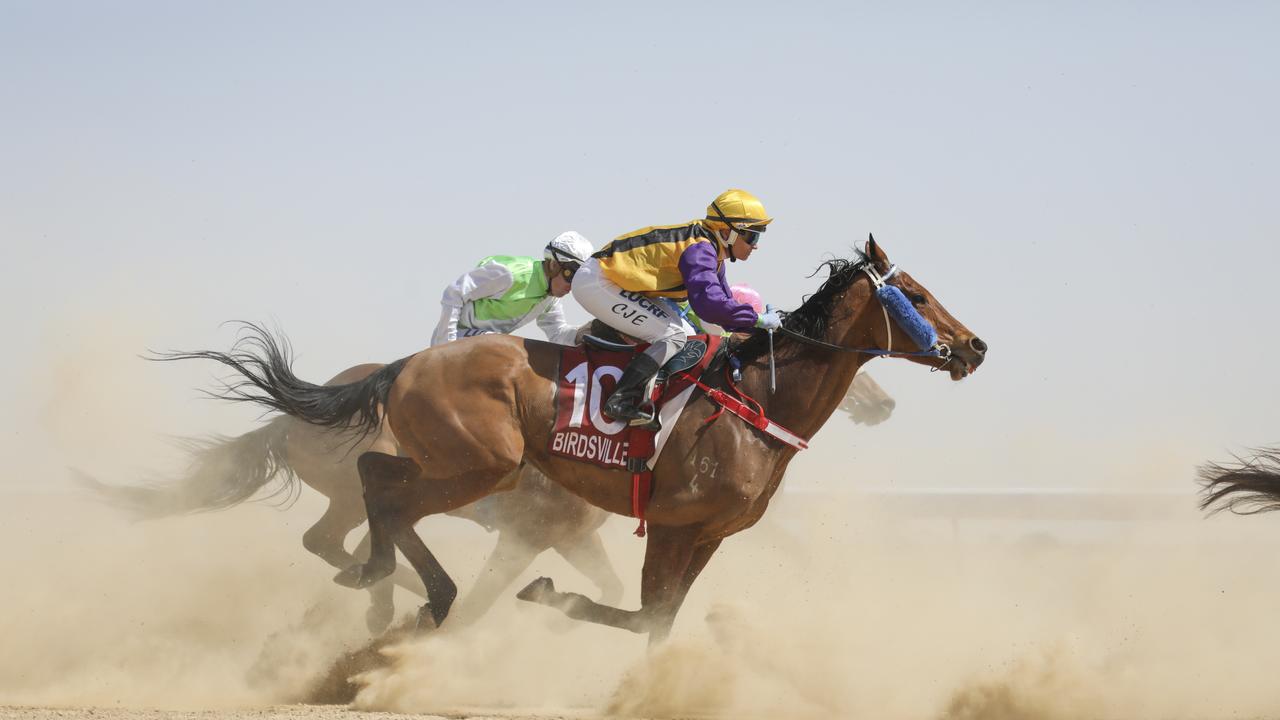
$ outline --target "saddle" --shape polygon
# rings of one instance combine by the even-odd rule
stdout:
[[[633,354],[644,350],[649,345],[623,334],[597,319],[592,321],[589,333],[582,337],[584,346],[604,351]],[[658,399],[657,386],[662,384],[673,374],[691,369],[700,364],[708,349],[708,343],[694,336],[689,338],[684,347],[663,365],[656,376],[654,401]]]
[[[582,346],[565,348],[561,352],[556,399],[556,421],[547,448],[551,454],[604,467],[629,471],[632,479],[632,514],[641,521],[637,533],[643,537],[645,511],[652,489],[652,464],[688,400],[696,390],[695,381],[722,357],[720,336],[697,336],[689,338],[683,348],[660,369],[650,399],[657,411],[654,423],[633,427],[602,415],[600,405],[611,389],[601,381],[615,380],[635,354],[647,348],[648,344],[627,344],[593,334],[584,335]],[[608,333],[620,340],[618,333]]]

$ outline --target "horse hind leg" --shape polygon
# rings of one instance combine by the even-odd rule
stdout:
[[[440,626],[446,618],[457,595],[457,587],[434,556],[413,529],[413,521],[426,515],[446,512],[470,503],[493,492],[494,488],[519,465],[519,456],[513,458],[497,459],[487,467],[462,473],[448,478],[427,480],[415,483],[415,495],[405,502],[415,503],[413,513],[396,527],[395,543],[421,577],[429,599],[419,612],[419,629],[432,629]]]
[[[449,511],[485,496],[519,464],[519,454],[493,455],[479,467],[447,476],[429,477],[422,467],[413,459],[369,451],[358,459],[368,513],[371,547],[369,559],[353,579],[356,586],[363,587],[391,575],[395,567],[395,547],[399,548],[421,579],[427,594],[427,603],[419,614],[419,627],[438,626],[445,620],[457,594],[457,586],[414,530],[415,522],[425,516]]]
[[[398,564],[392,576],[375,583],[368,588],[370,595],[370,606],[366,611],[366,626],[373,635],[378,635],[385,631],[394,619],[395,608],[394,601],[394,588],[399,586],[424,599],[428,597],[419,577],[407,567]],[[358,563],[368,559],[370,547],[369,533],[367,531],[354,553]]]
[[[303,545],[310,552],[334,567],[344,572],[359,565],[367,555],[369,542],[367,533],[353,555],[345,550],[345,540],[351,531],[364,522],[363,508],[355,507],[354,503],[364,504],[360,498],[339,499],[331,497],[329,507],[319,520],[303,534]],[[366,625],[373,634],[379,634],[388,627],[394,615],[394,606],[392,596],[393,586],[387,581],[370,586],[371,605],[366,614]]]
[[[420,476],[420,467],[413,459],[370,451],[362,454],[357,461],[369,527],[369,557],[364,563],[352,565],[336,575],[334,581],[343,586],[364,589],[393,574],[396,567],[394,534],[402,522],[399,517],[409,504],[403,502],[411,491],[411,483]]]
[[[346,568],[357,562],[357,558],[344,549],[344,542],[349,533],[364,521],[363,513],[349,511],[347,504],[331,498],[328,508],[316,522],[303,534],[302,541],[304,548],[330,565],[341,570]]]

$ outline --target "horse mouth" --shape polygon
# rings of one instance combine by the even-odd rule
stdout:
[[[960,381],[972,374],[976,371],[977,366],[959,358],[953,358],[950,364],[949,370],[950,376],[953,381]]]

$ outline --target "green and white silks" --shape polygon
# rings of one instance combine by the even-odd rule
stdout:
[[[442,314],[431,341],[432,346],[443,344],[461,337],[489,333],[508,334],[534,320],[552,343],[573,345],[578,327],[567,324],[561,299],[550,295],[548,279],[543,268],[543,261],[533,257],[511,256],[491,256],[481,260],[475,269],[460,277],[444,291],[441,301]]]

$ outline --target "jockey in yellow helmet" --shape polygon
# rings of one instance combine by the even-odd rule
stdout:
[[[724,261],[746,261],[752,254],[771,219],[757,197],[741,189],[730,189],[713,200],[704,218],[680,225],[648,227],[616,238],[584,262],[571,288],[575,298],[591,314],[617,330],[650,343],[650,347],[631,361],[603,409],[611,417],[643,423],[653,421],[653,409],[646,404],[647,387],[662,365],[683,347],[687,335],[674,301],[686,299],[698,317],[729,330],[744,330],[754,327],[775,328],[781,323],[776,312],[758,313],[751,305],[735,300],[724,274]]]

